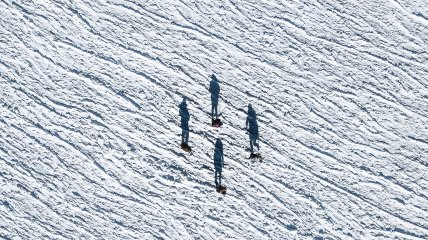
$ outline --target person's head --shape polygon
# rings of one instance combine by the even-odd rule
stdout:
[[[212,73],[211,77],[213,81],[217,81],[217,79],[215,75],[213,74]]]

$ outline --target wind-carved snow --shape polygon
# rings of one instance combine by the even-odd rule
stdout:
[[[19,1],[1,0],[0,5],[0,218],[0,236],[5,239],[365,239],[428,239],[428,51],[428,4],[423,1],[341,1],[140,1],[115,0],[101,1]],[[250,132],[245,129],[249,103],[254,110],[262,162],[249,160]],[[220,86],[218,111],[224,124],[219,130],[211,127],[211,101],[208,89],[213,73]],[[181,133],[180,105],[184,98],[189,116],[189,144],[194,152],[190,155],[180,149]],[[225,196],[215,192],[215,145],[220,141],[222,145],[222,183],[228,188]]]

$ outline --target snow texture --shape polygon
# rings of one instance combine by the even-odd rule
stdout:
[[[313,1],[223,0],[219,1],[123,0],[0,0],[0,238],[9,239],[428,239],[428,4],[426,0]],[[212,101],[218,101],[217,111],[224,126],[211,128]],[[263,156],[262,162],[249,160],[251,146]],[[216,192],[216,180],[228,188],[225,196]],[[189,154],[180,148],[181,141],[187,141],[193,151]],[[218,92],[209,89],[214,77],[219,87]]]

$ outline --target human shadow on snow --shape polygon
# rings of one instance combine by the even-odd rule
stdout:
[[[186,145],[188,144],[189,136],[189,123],[190,115],[188,110],[186,101],[186,97],[183,97],[183,101],[180,103],[179,107],[179,111],[181,119],[182,138],[181,143]]]
[[[209,91],[211,94],[211,104],[212,102],[211,115],[212,119],[218,119],[218,104],[219,98],[220,88],[218,80],[214,74],[212,74],[211,79],[212,79],[210,83]]]
[[[258,141],[259,134],[257,120],[256,113],[252,107],[251,103],[250,105],[249,103],[248,108],[246,122],[246,128],[248,132],[249,136],[250,144],[250,150],[252,154],[254,151],[254,147],[255,145],[259,151],[259,145],[257,141]]]
[[[216,139],[214,155],[214,160],[215,176],[215,180],[216,188],[219,186],[221,186],[222,174],[222,170],[224,163],[223,150],[223,146],[222,142],[220,138]]]

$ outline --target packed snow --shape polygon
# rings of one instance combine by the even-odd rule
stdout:
[[[384,239],[428,239],[428,0],[315,1],[224,0],[220,1],[124,0],[0,0],[0,238],[7,239]],[[215,109],[223,125],[218,128],[211,126]],[[216,192],[216,184],[227,187],[226,195]],[[193,152],[184,152],[179,145],[185,141]],[[249,159],[251,152],[260,154],[262,159]]]

